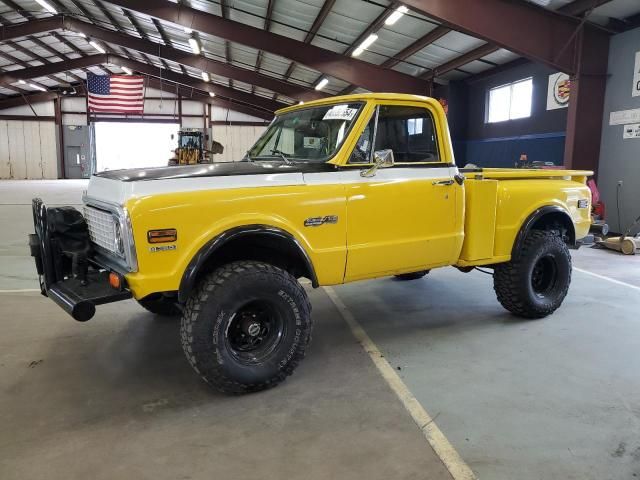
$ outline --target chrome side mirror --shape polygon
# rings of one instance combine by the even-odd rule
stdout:
[[[361,171],[361,177],[374,177],[378,169],[382,168],[386,168],[393,167],[395,163],[394,158],[393,150],[389,149],[374,152],[374,165],[367,169]]]

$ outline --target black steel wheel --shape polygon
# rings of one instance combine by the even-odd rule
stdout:
[[[292,373],[304,356],[312,331],[311,308],[306,293],[297,280],[286,271],[268,264],[252,261],[232,262],[220,268],[203,279],[188,300],[182,316],[181,335],[183,350],[193,368],[208,384],[225,393],[244,393],[262,390],[275,386]]]
[[[520,252],[515,252],[514,257],[510,262],[496,265],[494,273],[494,286],[499,302],[508,310],[516,315],[526,318],[542,318],[554,312],[562,303],[567,294],[571,281],[572,265],[570,253],[562,238],[551,232],[534,230],[527,237]]]

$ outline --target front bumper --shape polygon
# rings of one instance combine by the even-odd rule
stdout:
[[[124,300],[132,297],[131,292],[124,286],[118,289],[113,288],[110,284],[109,277],[110,272],[108,268],[96,262],[90,251],[78,253],[61,248],[59,240],[51,229],[47,216],[47,208],[40,199],[34,199],[32,203],[35,233],[29,235],[29,244],[32,256],[34,257],[39,278],[41,293],[50,298],[74,318],[79,321],[86,321],[92,318],[98,305]]]

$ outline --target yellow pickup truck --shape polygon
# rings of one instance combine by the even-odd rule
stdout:
[[[464,272],[482,266],[493,270],[494,288],[501,304],[515,315],[527,318],[545,317],[558,308],[567,294],[571,277],[571,259],[568,248],[578,246],[590,227],[590,193],[585,183],[591,172],[563,170],[458,169],[454,159],[446,117],[439,103],[428,97],[399,94],[359,94],[325,99],[282,109],[245,157],[233,163],[102,172],[91,177],[82,213],[70,207],[47,208],[38,198],[33,201],[35,232],[29,239],[43,292],[81,322],[93,317],[97,305],[133,297],[146,309],[158,315],[181,315],[181,341],[188,360],[205,381],[220,390],[236,394],[272,387],[290,375],[303,357],[312,332],[311,307],[299,279],[306,278],[316,287],[389,276],[404,280],[418,279],[436,267],[453,266]]]

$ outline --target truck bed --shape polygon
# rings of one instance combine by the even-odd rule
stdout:
[[[548,178],[569,177],[582,183],[581,179],[593,175],[592,171],[579,170],[551,169],[525,169],[489,168],[482,168],[464,169],[464,168],[459,171],[468,178],[475,178],[480,175],[483,179],[494,179],[498,180],[505,179],[539,179]]]

